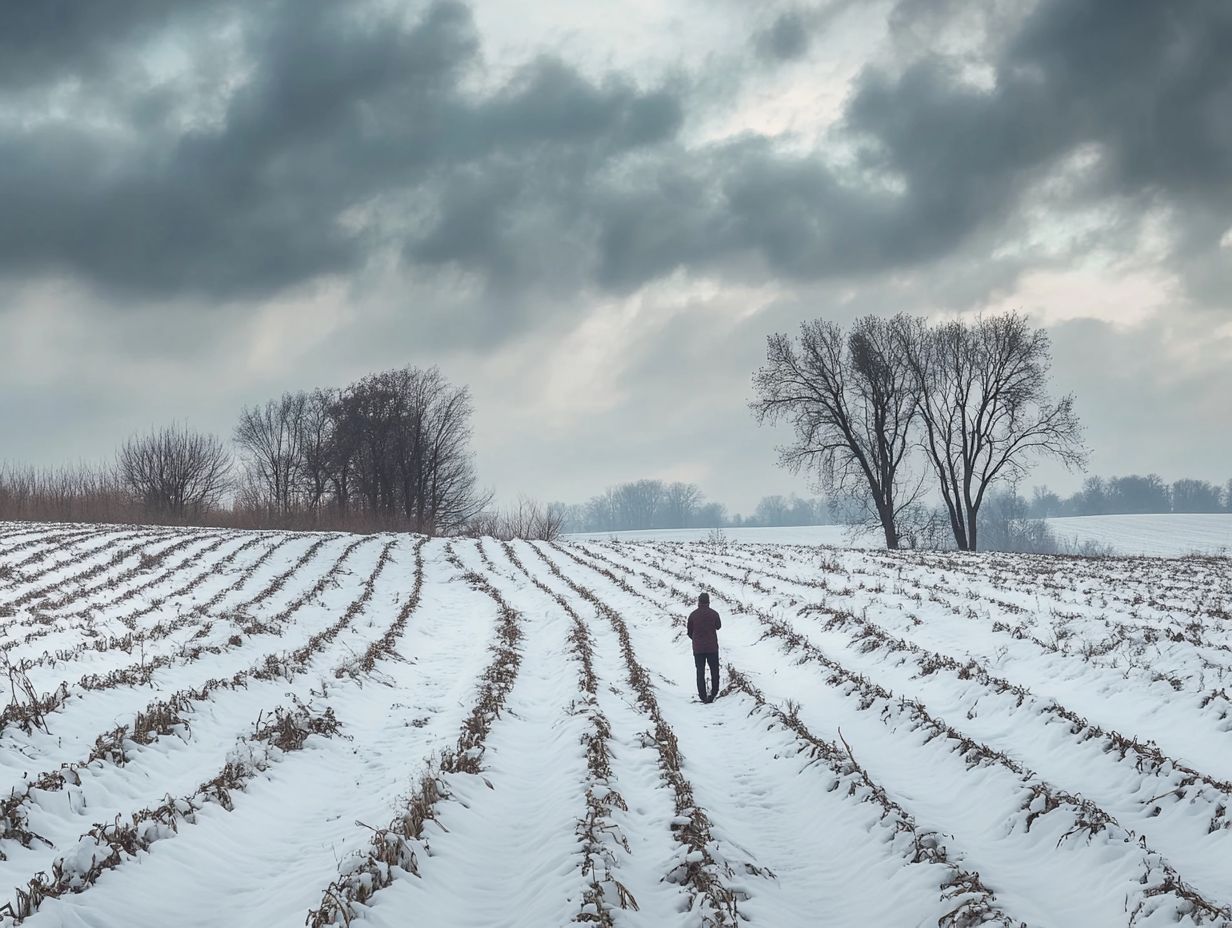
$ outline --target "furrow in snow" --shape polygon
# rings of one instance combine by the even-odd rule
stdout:
[[[871,768],[890,790],[915,790],[916,807],[930,812],[920,817],[968,838],[963,842],[993,867],[985,871],[994,885],[999,879],[1003,896],[1017,900],[1016,911],[1030,912],[1030,883],[1015,883],[1014,868],[1003,864],[1005,850],[1012,847],[1023,857],[1033,854],[1032,874],[1051,872],[1056,880],[1069,883],[1074,890],[1089,883],[1106,887],[1105,894],[1088,896],[1085,917],[1093,924],[1110,924],[1124,897],[1135,902],[1134,912],[1156,912],[1167,898],[1176,911],[1196,920],[1209,915],[1232,918],[1232,910],[1194,890],[1161,855],[1147,847],[1138,848],[1138,836],[1125,830],[1112,816],[1094,804],[1039,779],[1004,754],[991,749],[931,716],[922,704],[896,701],[889,691],[823,653],[793,629],[772,617],[736,602],[737,611],[755,617],[769,635],[827,670],[827,685],[802,710],[830,720],[841,717],[875,753]],[[1057,841],[1057,846],[1076,853],[1101,836],[1101,847],[1123,849],[1112,857],[1095,854],[1078,855],[1104,877],[1096,879],[1084,873],[1082,863],[1060,868],[1063,857],[1038,842],[1041,830]],[[984,800],[972,809],[943,789],[943,784],[964,779]],[[1002,820],[1009,829],[997,843],[979,847],[980,832]],[[901,760],[917,757],[910,767],[914,778],[912,787],[902,781]],[[938,778],[934,795],[925,800],[918,794],[922,783]],[[962,776],[965,768],[978,768],[991,775]],[[868,713],[878,708],[886,724],[869,720]],[[793,690],[807,685],[797,674]],[[1045,911],[1028,920],[1049,920]],[[1073,839],[1085,836],[1089,844],[1077,845]],[[1027,836],[1035,822],[1036,835]]]
[[[497,622],[488,647],[490,662],[481,675],[475,702],[463,723],[455,745],[442,751],[439,758],[421,768],[414,787],[388,826],[374,831],[368,851],[344,859],[340,876],[326,888],[316,909],[309,912],[307,923],[314,928],[331,925],[348,925],[362,913],[375,920],[387,911],[396,919],[403,909],[398,905],[397,894],[413,887],[401,877],[420,874],[421,860],[434,856],[426,831],[430,823],[437,819],[448,800],[456,800],[472,813],[487,786],[482,777],[489,735],[505,709],[511,691],[519,680],[525,631],[523,617],[508,605],[484,576],[467,568],[450,544],[445,557],[469,586],[487,595],[497,607]],[[464,894],[458,898],[480,905],[498,905],[497,920],[509,911],[507,899],[485,897],[472,900]],[[458,865],[434,866],[432,878],[442,882],[457,871]],[[502,867],[510,864],[508,848],[505,858],[497,861]],[[516,857],[524,845],[518,844],[511,851]],[[477,839],[482,842],[486,836],[481,828]],[[470,864],[469,858],[463,857],[460,864]]]
[[[33,852],[50,837],[52,846],[62,843],[78,808],[100,809],[126,797],[125,783],[134,781],[134,772],[158,794],[173,791],[196,774],[202,753],[232,737],[262,703],[270,707],[292,687],[297,698],[312,699],[314,684],[313,667],[322,663],[334,665],[326,679],[345,675],[349,660],[338,654],[331,655],[322,649],[367,610],[381,582],[392,596],[400,586],[384,579],[395,542],[390,540],[355,598],[332,626],[312,637],[306,645],[278,659],[277,663],[264,663],[230,679],[210,681],[199,690],[180,691],[146,706],[131,723],[100,735],[87,758],[33,778],[24,790],[14,790],[2,806],[5,838],[16,840]],[[14,855],[13,863],[2,868],[8,871],[28,855]],[[54,805],[66,821],[46,815]],[[48,802],[57,791],[65,794],[57,804]],[[326,683],[319,683],[322,694],[326,693]]]
[[[660,772],[660,753],[652,741],[653,721],[639,703],[636,694],[618,685],[626,673],[618,637],[597,610],[598,622],[588,623],[570,600],[573,590],[549,572],[543,575],[544,562],[536,549],[524,548],[534,558],[529,568],[511,544],[505,543],[496,560],[507,560],[512,572],[502,564],[490,566],[524,585],[519,594],[529,603],[563,611],[572,624],[569,640],[578,668],[578,697],[575,711],[588,723],[579,740],[585,749],[589,779],[577,789],[586,801],[577,829],[582,846],[582,875],[588,882],[576,921],[606,925],[663,927],[689,918],[690,898],[678,881],[663,878],[674,871],[681,873],[680,845],[671,826],[677,815],[671,781]],[[524,588],[527,580],[539,593]]]
[[[234,804],[233,794],[245,789],[251,781],[289,753],[301,751],[311,736],[336,734],[339,728],[331,710],[298,704],[258,718],[252,735],[241,740],[229,753],[221,770],[188,795],[177,798],[168,797],[163,803],[136,811],[126,820],[118,816],[113,822],[97,824],[82,836],[76,845],[55,859],[48,874],[38,873],[0,908],[0,924],[19,925],[51,902],[86,892],[108,873],[151,849],[155,843],[174,837],[182,826],[195,824],[204,808],[214,805],[230,812]]]
[[[698,742],[721,784],[699,779],[699,789],[708,789],[714,803],[724,802],[724,822],[729,814],[738,821],[743,842],[764,845],[765,860],[778,876],[775,895],[767,889],[754,893],[744,912],[769,924],[793,924],[827,916],[840,924],[914,925],[935,924],[961,926],[985,923],[1018,924],[981,882],[980,874],[937,834],[918,828],[908,812],[856,765],[842,762],[834,745],[824,746],[799,724],[790,727],[768,710],[756,689],[748,687],[759,720],[750,724],[744,710],[731,697],[705,709]],[[661,609],[649,596],[603,568],[574,559],[600,583],[613,588],[631,616],[645,610],[644,602]],[[779,797],[805,791],[809,803],[796,808]],[[819,760],[830,763],[830,776],[822,778],[807,769]],[[875,897],[867,892],[871,872],[881,890]],[[568,550],[559,549],[552,563],[575,556]],[[661,639],[669,631],[671,622],[657,627]],[[802,768],[797,758],[802,750],[809,755]],[[767,732],[766,718],[778,732]],[[749,757],[747,766],[737,758]]]
[[[1128,741],[1162,745],[1163,754],[1176,758],[1186,758],[1186,765],[1203,771],[1212,781],[1232,780],[1232,744],[1226,737],[1232,729],[1232,705],[1225,691],[1181,697],[1168,686],[1151,685],[1146,688],[1129,686],[1124,670],[1115,674],[1080,663],[1076,666],[1059,666],[1025,642],[992,625],[989,630],[1000,647],[990,654],[991,644],[980,647],[986,636],[970,633],[974,621],[968,616],[957,620],[962,627],[954,628],[954,608],[947,615],[917,607],[907,613],[921,620],[913,625],[913,636],[942,651],[960,651],[1016,684],[1023,670],[1034,670],[1030,688],[1059,707],[1074,720],[1081,720],[1106,731],[1119,731]],[[882,588],[861,596],[826,595],[821,603],[838,605],[853,613],[895,616],[902,610],[880,602],[888,594]],[[706,566],[704,571],[722,580],[719,587],[741,580],[743,595],[773,594],[750,570],[747,581]],[[664,556],[653,565],[628,551],[627,558],[649,570],[661,569],[674,558]],[[698,564],[689,563],[687,570],[703,570]]]
[[[322,888],[337,874],[337,861],[364,847],[371,833],[355,822],[377,822],[394,805],[410,771],[423,764],[425,756],[445,746],[464,716],[470,681],[482,670],[483,651],[472,646],[470,637],[476,630],[474,605],[485,601],[477,593],[458,602],[453,570],[438,557],[416,557],[423,539],[413,545],[414,573],[400,555],[384,574],[364,613],[380,620],[381,632],[370,643],[374,663],[353,677],[354,662],[343,658],[330,673],[318,659],[306,679],[297,677],[294,689],[306,700],[310,688],[327,700],[347,738],[315,741],[300,763],[279,765],[237,798],[233,813],[209,817],[175,841],[160,845],[141,867],[117,874],[93,890],[88,901],[95,910],[124,910],[126,925],[143,927],[302,924],[305,910],[319,902]],[[159,893],[157,886],[180,885],[177,894]]]
[[[196,700],[217,686],[243,686],[250,679],[275,678],[300,661],[297,655],[311,653],[338,634],[353,618],[355,605],[346,606],[346,591],[334,583],[334,576],[359,545],[373,541],[362,537],[347,544],[330,569],[308,589],[298,591],[279,611],[263,621],[269,629],[283,629],[280,635],[271,631],[248,636],[224,648],[199,640],[187,654],[188,661],[157,659],[112,671],[108,677],[85,678],[79,691],[62,686],[51,694],[58,701],[41,717],[44,725],[49,714],[55,718],[55,735],[30,722],[29,709],[22,720],[29,726],[23,739],[11,730],[5,739],[15,747],[56,764],[73,761],[90,750],[91,739],[107,738],[119,719],[151,714],[151,708],[141,709],[147,699],[140,688],[147,684],[163,690],[178,688],[166,701]],[[295,616],[311,605],[312,615],[331,620],[334,608],[346,610],[340,619],[313,630],[300,620],[293,629],[310,632],[305,643],[293,648],[286,630]],[[253,644],[273,637],[284,645],[283,649],[267,653],[252,664]]]
[[[192,564],[196,569],[185,583],[186,570],[190,565],[186,562],[150,587],[135,594],[140,604],[127,611],[115,610],[115,602],[104,611],[93,612],[79,625],[69,631],[77,640],[69,639],[70,646],[51,650],[56,642],[41,643],[44,649],[38,657],[29,658],[34,666],[53,667],[74,662],[87,663],[106,651],[123,650],[131,655],[134,645],[164,637],[169,633],[171,622],[160,623],[158,632],[147,629],[136,630],[136,617],[154,610],[169,600],[181,600],[207,578],[224,576],[234,562],[264,540],[259,536],[248,538],[238,534],[231,542],[240,542],[217,559],[204,558],[206,554],[219,552],[227,540],[223,540],[213,552],[201,552],[203,558],[194,558]],[[186,627],[198,619],[190,613],[179,617],[177,627]],[[183,603],[177,602],[176,607],[182,611]],[[166,593],[155,587],[168,587]]]

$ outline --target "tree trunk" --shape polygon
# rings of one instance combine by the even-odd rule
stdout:
[[[895,526],[893,520],[883,520],[883,526],[886,548],[890,550],[897,550],[900,544],[900,540]]]

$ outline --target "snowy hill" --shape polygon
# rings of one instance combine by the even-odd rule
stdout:
[[[1232,924],[1232,623],[1232,574],[1220,560],[1046,558],[825,549],[805,545],[576,541],[554,545],[413,537],[0,524],[0,640],[8,665],[0,747],[0,924],[97,926],[491,925],[738,926],[1152,926]],[[711,706],[697,701],[684,618],[702,588],[722,615],[722,696]]]
[[[1093,516],[1050,519],[1049,524],[1058,536],[1109,546],[1121,554],[1140,554],[1156,556],[1178,556],[1192,554],[1232,555],[1232,513],[1214,514],[1160,514]]]

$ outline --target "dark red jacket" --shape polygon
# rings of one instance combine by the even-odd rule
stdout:
[[[688,617],[687,628],[687,634],[692,640],[692,647],[693,653],[717,653],[719,649],[717,635],[717,630],[721,628],[721,621],[718,613],[709,606],[696,608]]]

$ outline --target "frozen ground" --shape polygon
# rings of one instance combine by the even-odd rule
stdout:
[[[731,927],[1083,926],[1232,925],[1232,572],[1222,559],[1074,559],[847,550],[794,544],[571,541],[556,545],[424,538],[0,524],[0,923],[46,927],[333,925]],[[683,619],[703,588],[722,615],[723,696],[712,706],[697,701]]]
[[[1232,555],[1232,513],[1215,514],[1143,515],[1120,515],[1059,518],[1046,520],[1059,539],[1081,543],[1090,542],[1124,555],[1173,556],[1200,554]],[[760,528],[726,528],[721,531],[732,542],[826,545],[865,548],[879,547],[882,543],[874,533],[855,537],[843,526],[820,526]],[[579,534],[571,537],[580,540],[602,540],[614,538],[626,541],[705,541],[712,533],[707,529]]]

